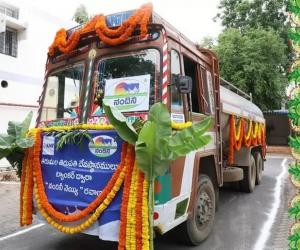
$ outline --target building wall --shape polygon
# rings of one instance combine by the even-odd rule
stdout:
[[[283,114],[279,113],[267,113],[269,114],[264,114],[266,120],[266,124],[267,134],[266,133],[267,139],[267,145],[272,146],[288,146],[288,137],[290,134],[290,128],[289,119],[287,113]]]
[[[22,121],[31,109],[36,114],[37,108],[29,107],[8,106],[4,103],[38,106],[37,101],[42,89],[43,79],[48,48],[52,42],[57,31],[62,27],[69,28],[77,25],[72,21],[62,20],[48,13],[44,10],[39,9],[31,5],[29,1],[10,0],[0,1],[0,6],[10,6],[19,9],[19,19],[15,21],[25,27],[18,30],[18,50],[17,57],[14,57],[0,53],[0,82],[5,79],[8,83],[8,87],[3,89],[0,85],[0,134],[6,131],[8,121],[13,120]],[[8,27],[12,24],[7,23]]]

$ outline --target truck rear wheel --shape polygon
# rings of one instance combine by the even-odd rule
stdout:
[[[250,158],[249,166],[242,167],[244,171],[244,178],[239,184],[241,192],[252,193],[255,187],[256,179],[256,167],[255,160],[252,154],[251,153]]]
[[[255,152],[254,155],[256,166],[256,185],[257,185],[261,184],[263,168],[263,162],[262,157],[260,152]]]
[[[178,235],[186,244],[195,246],[198,245],[207,238],[212,230],[214,223],[215,212],[216,208],[215,199],[215,195],[213,183],[207,175],[200,175],[198,182],[198,187],[197,192],[194,203],[192,213],[189,217],[188,220],[179,227]]]

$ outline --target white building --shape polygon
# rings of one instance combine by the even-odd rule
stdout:
[[[12,0],[0,1],[0,95],[0,133],[6,132],[7,124],[9,120],[22,121],[30,110],[37,111],[37,101],[41,93],[48,48],[53,41],[56,31],[63,27],[68,28],[75,26],[76,22],[63,20],[31,5],[31,1]]]

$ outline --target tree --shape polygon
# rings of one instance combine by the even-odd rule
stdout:
[[[89,16],[85,6],[82,3],[76,10],[74,15],[72,19],[73,20],[80,24],[81,24],[85,23],[89,21]]]
[[[214,47],[215,43],[215,39],[213,37],[207,36],[205,38],[204,36],[199,44],[200,47],[208,49],[212,49]]]
[[[282,38],[286,39],[287,35],[286,29],[288,24],[287,25],[287,20],[288,16],[286,10],[288,4],[288,0],[225,0],[221,0],[219,7],[220,13],[217,14],[216,18],[222,20],[222,25],[226,28],[236,28],[245,31],[250,28],[255,28],[262,27],[265,29],[272,28],[279,33]]]
[[[282,38],[272,29],[265,30],[261,27],[256,29],[252,28],[245,30],[242,32],[238,29],[230,28],[226,30],[219,36],[218,45],[214,47],[214,51],[217,53],[220,59],[220,70],[221,76],[246,92],[252,93],[254,102],[264,110],[273,109],[277,109],[281,107],[281,102],[287,83],[285,75],[282,73],[283,67],[287,61],[286,46]]]
[[[267,29],[271,28],[275,30],[284,40],[287,45],[288,41],[288,19],[287,8],[289,0],[221,0],[219,7],[220,11],[215,18],[221,20],[222,24],[225,28],[234,28],[238,29],[242,32],[246,31],[250,28],[256,28],[261,27],[267,30]],[[292,50],[291,46],[286,47],[286,52],[291,60],[295,56]],[[289,67],[289,62],[284,66],[285,72]]]

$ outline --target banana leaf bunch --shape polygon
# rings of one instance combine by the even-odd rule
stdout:
[[[27,137],[27,133],[29,129],[33,114],[31,111],[26,117],[23,122],[9,121],[8,124],[7,134],[0,134],[0,159],[5,158],[8,160],[12,167],[16,169],[19,177],[21,176],[21,171],[22,163],[26,149],[34,145],[34,139],[31,137]]]
[[[154,104],[150,109],[147,121],[138,121],[133,124],[128,123],[125,117],[116,108],[108,106],[104,100],[103,108],[109,120],[121,138],[126,141],[135,146],[135,151],[136,161],[140,169],[145,175],[148,180],[148,200],[150,224],[150,249],[153,250],[153,222],[154,198],[154,182],[157,177],[162,175],[166,172],[170,165],[170,162],[176,159],[202,147],[209,143],[211,136],[205,134],[212,124],[211,118],[207,118],[201,122],[193,125],[180,131],[174,132],[172,130],[170,115],[165,105],[161,103]]]

